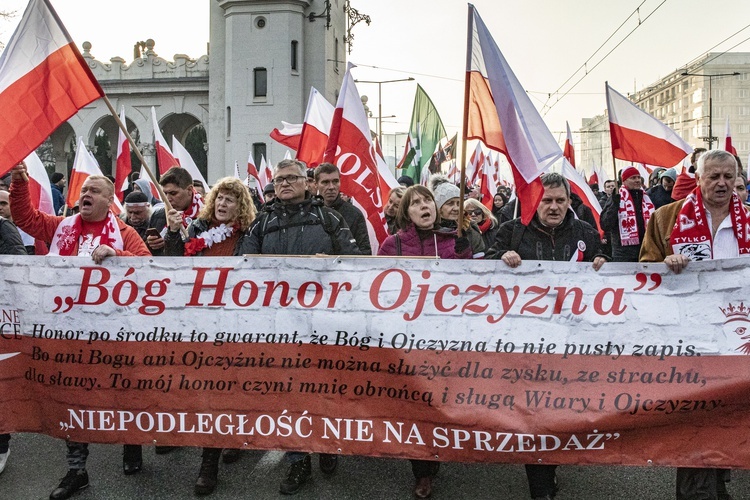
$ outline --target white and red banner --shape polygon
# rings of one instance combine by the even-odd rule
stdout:
[[[81,188],[86,179],[92,175],[102,176],[103,175],[96,159],[93,155],[87,148],[82,137],[79,137],[77,143],[73,166],[68,184],[68,189],[66,197],[66,205],[72,209],[79,200]],[[116,216],[123,212],[123,208],[115,192],[115,196],[110,208]]]
[[[128,178],[132,170],[132,166],[129,142],[124,132],[118,126],[118,137],[116,163],[115,176],[115,194],[120,202],[124,202],[124,192],[128,189],[129,185]],[[123,124],[126,124],[125,109],[122,105],[120,112],[120,119]]]
[[[678,164],[693,151],[692,147],[688,144],[672,129],[651,115],[642,110],[631,101],[613,89],[605,83],[613,158],[669,168]]]
[[[33,207],[46,214],[55,215],[50,183],[45,167],[36,152],[33,152],[23,160],[27,168],[27,174],[29,178],[29,190],[31,203]]]
[[[602,164],[598,166],[595,166],[594,169],[597,173],[600,191],[604,191],[604,186],[605,182],[611,177],[608,177]]]
[[[76,146],[74,161],[69,180],[67,184],[66,205],[72,210],[79,199],[81,187],[86,179],[92,175],[103,175],[96,160],[92,157],[85,144],[82,137],[79,137]]]
[[[479,180],[481,170],[485,160],[485,156],[483,150],[481,142],[477,142],[474,152],[472,154],[466,167],[466,171],[467,183],[474,186]]]
[[[602,167],[593,165],[591,168],[591,172],[588,181],[587,181],[589,185],[596,183],[598,186],[600,191],[603,192],[604,190],[604,184],[608,178],[606,173]]]
[[[251,151],[248,155],[247,170],[246,185],[250,186],[250,178],[255,179],[258,190],[262,190],[262,186],[261,184],[258,170]]]
[[[680,276],[669,273],[664,264],[607,264],[597,273],[585,262],[525,262],[511,270],[500,261],[447,261],[361,258],[175,258],[171,266],[140,258],[108,259],[105,267],[93,265],[90,259],[35,257],[0,256],[0,313],[3,339],[0,349],[0,432],[39,432],[80,442],[147,444],[293,450],[465,462],[649,465],[692,467],[750,468],[750,448],[736,445],[750,440],[747,415],[750,410],[750,310],[741,300],[750,290],[737,276],[750,272],[749,259],[692,262]]]
[[[391,188],[399,185],[387,165],[380,156],[376,154],[370,133],[368,121],[357,89],[352,76],[350,64],[343,81],[329,134],[329,140],[325,154],[325,161],[335,164],[341,173],[341,191],[352,198],[352,202],[362,211],[365,216],[374,252],[378,251],[377,246],[388,236],[383,207]]]
[[[521,218],[526,225],[534,215],[544,190],[538,177],[562,156],[562,151],[505,59],[498,46],[473,5],[469,4],[469,23],[466,65],[469,83],[467,139],[479,139],[489,148],[504,154],[510,164],[518,197],[521,202]]]
[[[54,210],[54,205],[51,191],[51,187],[47,172],[41,160],[35,151],[25,158],[24,162],[27,168],[27,173],[29,180],[28,188],[32,207],[46,214],[53,215],[57,215]],[[24,244],[28,246],[33,245],[35,249],[35,255],[46,255],[49,249],[44,241],[35,239],[29,234],[19,230]]]
[[[563,159],[561,173],[569,182],[571,191],[579,196],[585,205],[591,209],[596,223],[596,228],[603,237],[604,233],[601,228],[600,219],[602,208],[596,196],[590,187],[584,176],[578,171],[565,159]]]
[[[575,154],[574,144],[571,131],[568,123],[566,120],[566,139],[563,151],[563,155],[574,169],[576,167]]]
[[[636,162],[631,165],[639,171],[639,173],[643,180],[644,186],[647,186],[649,182],[650,176],[654,169],[653,167],[649,166],[644,163]]]
[[[183,168],[189,172],[193,180],[197,180],[202,183],[206,192],[208,192],[209,188],[208,184],[203,176],[200,172],[195,162],[190,154],[184,146],[177,140],[175,136],[172,136],[172,150],[174,154],[174,157],[179,166]]]
[[[482,166],[482,171],[480,175],[481,188],[480,189],[481,197],[480,202],[483,203],[491,212],[494,202],[494,197],[497,192],[498,172],[499,166],[497,162],[497,158],[492,158],[491,150],[486,156]]]
[[[595,183],[599,186],[601,191],[601,184],[599,180],[599,175],[596,169],[597,168],[593,168],[587,182],[590,184],[594,184]]]
[[[30,0],[18,26],[0,56],[0,163],[0,177],[31,153],[59,126],[87,104],[105,95],[53,8],[47,0]]]
[[[139,179],[143,179],[147,180],[149,187],[150,192],[153,197],[157,200],[161,200],[160,194],[158,189],[151,179],[146,170],[142,164],[139,174]]]
[[[331,127],[334,111],[334,106],[329,103],[313,86],[311,88],[304,121],[301,132],[296,158],[306,163],[309,168],[313,168],[322,163],[328,140],[328,133]]]
[[[180,163],[175,157],[169,147],[160,130],[158,120],[157,120],[155,108],[152,105],[151,110],[152,123],[154,135],[154,145],[159,174],[164,174],[169,168],[176,167],[180,167]]]
[[[461,181],[458,178],[460,171],[456,162],[455,158],[450,161],[450,166],[448,172],[446,176],[455,184],[457,184]]]
[[[265,157],[261,154],[260,171],[259,175],[260,187],[261,191],[267,184],[272,182],[273,176],[273,166],[270,160],[266,161]]]
[[[295,151],[299,149],[299,145],[303,126],[303,124],[293,124],[283,121],[282,122],[282,129],[274,128],[270,134],[270,137],[276,141]]]

